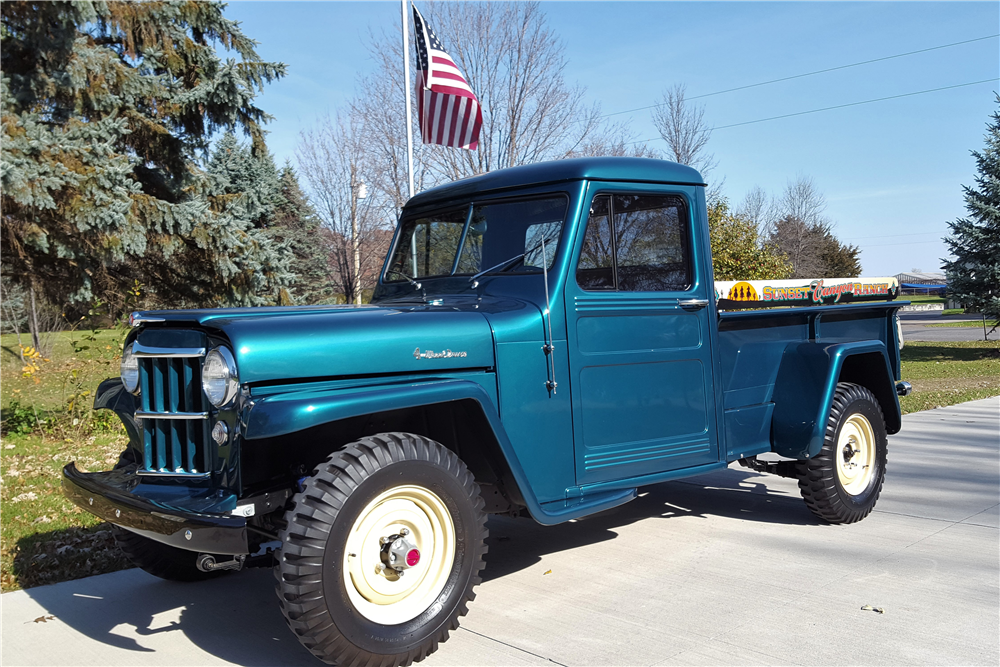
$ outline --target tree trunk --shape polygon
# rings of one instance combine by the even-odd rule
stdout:
[[[356,170],[352,163],[351,170],[351,237],[353,253],[353,265],[351,273],[351,280],[352,290],[354,294],[354,303],[361,305],[360,273],[360,255],[358,235],[357,216],[357,191]]]
[[[35,291],[33,284],[29,286],[30,302],[30,313],[29,326],[32,340],[32,344],[36,352],[40,350],[40,340]]]

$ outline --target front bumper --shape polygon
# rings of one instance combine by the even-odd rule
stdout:
[[[162,501],[134,493],[141,481],[135,473],[135,465],[108,472],[85,473],[78,470],[73,462],[64,467],[62,484],[65,495],[73,502],[89,512],[109,522],[159,542],[178,548],[203,553],[237,555],[249,553],[245,518],[217,511],[229,504],[235,504],[235,499],[180,494],[174,493],[174,504],[168,495]],[[162,487],[166,493],[171,487]]]

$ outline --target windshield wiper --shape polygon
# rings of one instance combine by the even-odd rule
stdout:
[[[494,272],[500,272],[509,268],[517,262],[524,259],[530,254],[542,247],[544,244],[544,241],[537,244],[523,253],[508,259],[496,265],[477,273],[469,278],[469,282],[472,282],[474,287],[478,286],[477,279],[487,274]],[[542,261],[545,262],[545,257]]]
[[[419,290],[422,290],[422,284],[414,280],[414,279],[402,272],[397,270],[391,270],[387,272],[387,275],[392,274],[398,275],[402,277],[409,283]]]
[[[528,253],[526,252],[506,260],[494,266],[479,272],[469,278],[469,282],[473,283],[473,287],[478,286],[477,279],[485,275],[496,271],[500,271],[504,270],[515,263],[525,258]]]

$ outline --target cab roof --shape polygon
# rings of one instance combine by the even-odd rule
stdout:
[[[586,157],[544,162],[498,170],[471,177],[433,188],[417,194],[407,202],[407,206],[421,206],[436,201],[466,198],[479,193],[506,189],[580,180],[616,181],[681,184],[688,185],[705,185],[703,178],[695,169],[669,161],[645,158],[621,157]]]

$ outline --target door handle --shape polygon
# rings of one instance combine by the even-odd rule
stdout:
[[[706,307],[709,303],[709,299],[684,299],[678,301],[678,305],[685,310],[696,311]]]

